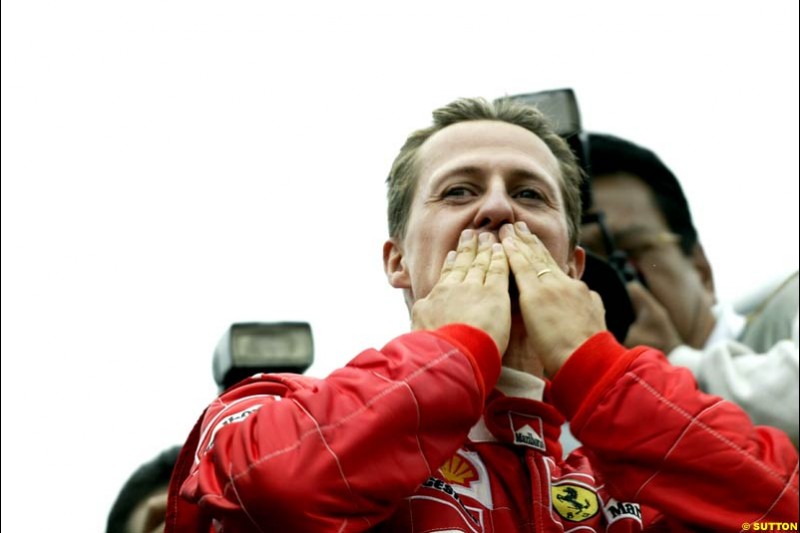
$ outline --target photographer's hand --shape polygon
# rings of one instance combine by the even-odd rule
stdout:
[[[596,333],[605,330],[604,307],[598,294],[592,291],[581,281],[568,276],[556,262],[539,239],[525,228],[505,224],[499,233],[519,290],[519,304],[526,331],[529,355],[539,359],[547,376],[553,376],[574,351],[590,337]]]
[[[508,292],[509,266],[504,250],[491,233],[481,233],[479,244],[474,230],[467,230],[462,233],[457,250],[449,253],[441,272],[440,279],[427,296],[415,302],[411,312],[413,329],[434,329],[453,323],[463,323],[483,330],[493,338],[501,354],[505,352],[509,339],[510,322],[510,298]]]
[[[667,354],[683,342],[667,311],[643,285],[634,281],[627,284],[627,289],[636,314],[636,318],[629,330],[624,343],[629,348],[640,345],[647,345],[658,349]]]

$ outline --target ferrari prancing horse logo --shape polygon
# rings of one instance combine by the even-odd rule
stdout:
[[[597,496],[594,492],[578,485],[570,484],[563,484],[551,487],[551,500],[554,509],[561,517],[574,522],[582,521],[592,517],[598,513],[599,508]]]

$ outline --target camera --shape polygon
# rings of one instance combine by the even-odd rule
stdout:
[[[303,322],[245,322],[233,323],[223,335],[214,352],[212,367],[214,379],[222,392],[243,379],[257,373],[266,373],[287,372],[301,374],[307,370],[314,361],[313,338],[310,324]]]

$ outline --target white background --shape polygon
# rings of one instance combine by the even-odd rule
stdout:
[[[215,392],[210,370],[212,349],[231,321],[306,320],[314,327],[317,361],[310,373],[322,377],[367,346],[379,346],[406,327],[402,296],[388,288],[382,273],[381,246],[385,236],[384,176],[407,133],[428,124],[430,110],[460,96],[495,96],[568,86],[577,91],[586,128],[621,135],[655,149],[683,181],[724,299],[798,267],[798,12],[797,2],[570,2],[419,2],[296,2],[290,7],[278,2],[53,2],[29,0],[2,3],[2,529],[12,531],[100,531],[120,485],[138,465],[184,437]]]

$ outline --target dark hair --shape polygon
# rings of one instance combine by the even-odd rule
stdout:
[[[140,466],[124,484],[111,509],[108,517],[106,533],[127,533],[127,523],[136,506],[154,491],[169,484],[170,478],[180,450],[182,446],[175,446],[162,452],[152,460]]]
[[[652,191],[659,208],[664,216],[671,231],[680,236],[680,246],[685,255],[690,255],[697,241],[697,234],[689,208],[688,202],[676,177],[654,152],[621,138],[604,134],[590,133],[589,138],[589,180],[593,181],[600,176],[621,172],[632,174],[646,184]]]

